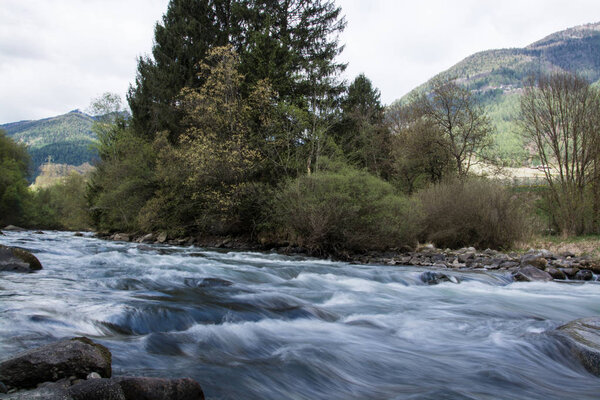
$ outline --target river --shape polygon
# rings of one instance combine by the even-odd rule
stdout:
[[[0,273],[0,360],[20,351],[66,337],[87,336],[109,348],[113,355],[113,374],[170,377],[191,377],[200,382],[208,399],[599,399],[600,379],[588,373],[551,333],[557,326],[577,318],[600,315],[600,286],[597,282],[579,283],[513,283],[505,273],[450,271],[459,283],[424,284],[419,277],[426,270],[413,267],[360,265],[267,253],[239,252],[103,241],[88,235],[78,238],[71,232],[8,232],[0,238],[0,244],[22,247],[35,253],[45,268],[34,274]]]

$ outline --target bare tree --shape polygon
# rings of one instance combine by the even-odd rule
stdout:
[[[454,163],[448,150],[450,146],[443,134],[433,122],[423,116],[419,109],[412,103],[405,105],[391,105],[386,112],[386,123],[391,133],[392,178],[409,194],[420,187],[424,186],[430,182],[438,183],[446,176],[456,172],[453,168]]]
[[[589,225],[586,220],[586,190],[592,189],[593,198],[594,220],[598,214],[598,175],[600,120],[600,99],[599,92],[591,87],[583,78],[564,72],[559,72],[552,74],[529,78],[521,102],[521,129],[526,138],[535,143],[546,177],[550,191],[553,219],[563,235],[583,233]]]
[[[488,117],[467,88],[461,86],[451,79],[435,79],[432,85],[430,93],[418,95],[415,100],[422,113],[441,133],[444,137],[448,147],[448,151],[455,163],[458,176],[462,177],[467,175],[472,164],[482,155],[482,151],[491,146],[491,136],[493,128]]]

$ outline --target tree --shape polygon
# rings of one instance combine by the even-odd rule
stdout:
[[[386,112],[386,123],[391,133],[391,173],[390,178],[404,191],[410,194],[419,188],[425,186],[429,183],[439,183],[444,178],[455,173],[453,160],[449,151],[450,147],[446,137],[438,126],[431,120],[425,117],[414,103],[405,105],[395,104],[388,108]]]
[[[100,158],[90,176],[86,196],[91,214],[92,222],[97,229],[106,230],[134,231],[139,229],[138,212],[152,195],[155,189],[154,169],[156,161],[156,156],[149,141],[135,133],[128,123],[121,110],[121,102],[118,96],[107,93],[94,100],[89,109],[98,116],[92,128],[97,135],[98,139],[96,146]]]
[[[589,221],[594,221],[594,230],[598,229],[597,221],[600,204],[598,194],[600,173],[598,164],[600,155],[600,92],[589,85],[583,78],[564,72],[532,77],[528,80],[521,102],[521,126],[524,136],[536,145],[539,157],[543,165],[551,196],[552,216],[561,233],[566,235],[584,233],[589,227]],[[587,218],[586,207],[586,193],[590,188],[593,192],[593,218]]]
[[[244,76],[241,90],[244,97],[248,96],[258,82],[267,79],[274,90],[282,100],[307,109],[309,96],[337,90],[338,86],[324,78],[333,76],[344,68],[344,64],[337,63],[333,60],[341,50],[335,35],[344,28],[345,22],[340,17],[340,9],[332,0],[171,0],[167,12],[155,29],[155,43],[152,53],[153,57],[144,57],[139,60],[136,84],[130,88],[128,98],[133,117],[133,127],[141,135],[152,137],[157,131],[168,130],[172,141],[185,129],[181,122],[183,116],[181,108],[177,107],[178,96],[182,87],[199,88],[204,83],[199,72],[199,65],[211,48],[231,44],[240,57],[240,71]]]
[[[238,210],[243,199],[245,187],[256,179],[256,174],[261,164],[260,152],[253,147],[249,130],[251,111],[249,104],[240,94],[242,77],[238,71],[239,59],[231,46],[213,48],[199,68],[205,84],[199,89],[186,88],[182,90],[180,105],[184,112],[187,129],[181,134],[177,143],[171,145],[164,134],[156,138],[154,146],[158,153],[157,177],[160,187],[143,211],[143,225],[148,229],[166,229],[178,233],[197,232],[226,233],[236,229],[240,218]],[[261,92],[268,93],[268,89]]]
[[[151,57],[146,56],[139,59],[135,85],[129,88],[128,100],[132,115],[132,126],[139,135],[152,139],[154,134],[162,130],[171,131],[174,138],[181,132],[180,120],[182,116],[175,104],[180,90],[184,87],[198,88],[203,82],[197,80],[199,70],[198,63],[204,58],[211,47],[227,44],[228,40],[231,14],[231,0],[171,0],[161,22],[156,24],[154,32],[154,43]]]
[[[384,117],[384,109],[380,101],[380,91],[373,87],[372,83],[364,74],[360,74],[349,86],[346,94],[341,101],[342,114],[340,123],[336,126],[334,134],[336,141],[351,164],[366,169],[373,174],[389,179],[390,167],[389,163],[390,157],[391,139],[389,130],[385,124]]]
[[[27,203],[29,199],[28,184],[26,179],[29,169],[30,158],[27,152],[25,145],[15,142],[0,129],[0,172],[0,213],[0,224],[4,225],[11,224],[22,224],[25,220],[25,215],[27,211]]]
[[[462,177],[467,175],[472,164],[477,158],[482,156],[482,152],[491,145],[491,134],[493,130],[490,120],[485,114],[482,108],[474,99],[470,91],[458,84],[453,80],[439,78],[433,81],[430,94],[417,95],[415,100],[423,116],[439,129],[444,138],[445,145],[454,162],[458,176]]]

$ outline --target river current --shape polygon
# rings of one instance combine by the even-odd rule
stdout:
[[[109,348],[113,355],[113,374],[196,378],[209,399],[600,399],[600,379],[588,373],[551,332],[557,327],[576,318],[600,315],[600,283],[513,283],[505,273],[449,271],[457,280],[429,286],[419,279],[425,268],[374,265],[360,265],[267,253],[239,252],[103,241],[89,236],[77,237],[71,232],[8,232],[0,238],[0,244],[21,247],[35,253],[45,268],[33,274],[0,273],[0,360],[26,349],[67,337],[87,336]]]

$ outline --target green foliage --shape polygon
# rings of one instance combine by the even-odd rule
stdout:
[[[333,129],[334,140],[340,148],[349,163],[359,168],[365,168],[370,172],[385,179],[390,177],[390,149],[391,135],[384,122],[384,110],[380,100],[380,93],[378,89],[374,88],[371,81],[362,73],[349,86],[346,94],[341,98],[341,120]]]
[[[27,176],[30,159],[25,146],[14,142],[11,138],[7,137],[4,132],[0,130],[0,225],[15,224],[24,224],[27,204],[29,198],[29,194],[26,177]]]
[[[365,172],[344,166],[335,171],[326,171],[315,173],[309,176],[302,176],[285,184],[275,198],[274,213],[274,224],[280,233],[292,243],[308,248],[315,252],[341,254],[347,251],[381,250],[413,243],[418,211],[413,203],[406,198],[397,194],[391,185]]]
[[[471,178],[471,179],[445,181],[420,191],[417,196],[422,206],[421,232],[420,236],[422,240],[433,242],[439,247],[459,248],[465,246],[473,246],[477,248],[488,248],[505,249],[509,248],[516,242],[525,238],[528,234],[530,224],[525,212],[525,205],[516,198],[502,185],[488,180]]]
[[[346,66],[333,61],[340,51],[336,36],[346,25],[340,17],[340,9],[332,0],[172,0],[161,22],[155,27],[155,42],[151,58],[141,58],[138,63],[138,72],[135,85],[129,89],[128,101],[133,114],[133,127],[138,134],[152,138],[155,133],[164,130],[170,131],[170,139],[174,142],[185,127],[181,122],[183,111],[175,106],[178,93],[185,87],[196,89],[203,85],[199,67],[211,48],[231,45],[240,57],[240,70],[244,77],[242,92],[246,97],[260,81],[267,79],[283,101],[308,109],[307,97],[314,93],[340,91],[333,77]]]
[[[87,181],[86,177],[76,172],[72,172],[71,174],[53,185],[33,192],[30,207],[28,214],[28,220],[30,225],[38,228],[72,230],[88,230],[91,226],[91,222],[86,199]]]
[[[180,234],[193,231],[225,233],[238,230],[240,202],[247,185],[253,181],[261,162],[260,152],[252,149],[249,130],[251,114],[249,101],[242,99],[240,92],[242,76],[237,72],[238,58],[230,47],[219,47],[210,51],[206,63],[201,66],[201,74],[205,83],[200,89],[184,89],[181,96],[187,128],[175,145],[170,145],[166,135],[158,136],[154,144],[158,154],[157,174],[159,189],[143,210],[142,225],[145,229],[160,229],[174,231]],[[260,92],[268,94],[268,89]],[[252,96],[255,102],[258,96]]]
[[[104,231],[118,230],[123,231],[134,231],[139,229],[138,218],[138,213],[152,194],[154,190],[154,165],[156,156],[151,144],[135,135],[130,128],[115,125],[111,134],[104,141],[100,140],[99,151],[101,158],[90,178],[90,184],[87,195],[93,224],[97,228]]]

